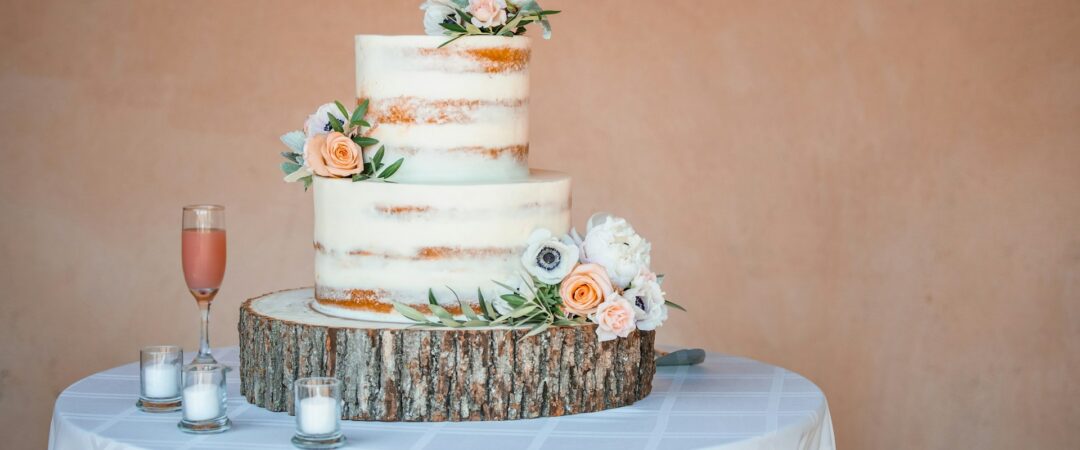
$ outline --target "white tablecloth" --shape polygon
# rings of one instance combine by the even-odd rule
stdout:
[[[833,431],[826,399],[817,386],[798,374],[749,359],[710,353],[700,366],[658,367],[652,395],[631,406],[594,413],[551,418],[496,422],[418,423],[342,422],[350,449],[560,449],[575,448],[628,450],[649,449],[772,449],[835,450]],[[176,427],[181,413],[147,414],[134,408],[138,392],[138,363],[132,363],[89,376],[68,387],[55,402],[48,447],[53,450],[136,449],[291,449],[290,439],[294,429],[294,418],[284,413],[273,413],[249,404],[239,393],[238,371],[230,372],[228,411],[234,427],[224,434],[195,436],[180,432]],[[230,365],[237,366],[237,347],[214,351],[217,359]]]

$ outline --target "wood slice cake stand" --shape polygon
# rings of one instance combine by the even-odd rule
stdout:
[[[343,418],[351,420],[404,421],[447,421],[510,420],[591,412],[628,405],[649,395],[654,371],[654,331],[638,331],[625,338],[599,343],[593,325],[551,327],[545,332],[521,340],[529,328],[452,329],[339,319],[312,310],[313,292],[309,287],[272,293],[248,300],[242,305],[239,324],[241,392],[249,402],[272,411],[293,411],[292,381],[306,376],[333,376],[342,381]]]

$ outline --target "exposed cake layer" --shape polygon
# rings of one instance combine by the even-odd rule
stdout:
[[[357,98],[370,100],[368,120],[372,125],[370,136],[379,140],[386,150],[386,160],[392,161],[405,156],[406,162],[394,177],[400,183],[460,181],[472,182],[523,179],[528,176],[528,124],[530,39],[523,37],[471,36],[438,49],[449,38],[437,36],[356,36]],[[369,159],[378,147],[364,149]]]
[[[481,288],[487,298],[494,298],[496,282],[508,282],[514,278],[529,236],[535,228],[546,228],[560,234],[568,232],[570,225],[571,183],[568,175],[547,171],[533,171],[529,177],[514,181],[490,183],[432,184],[396,184],[316,177],[314,184],[315,220],[314,246],[315,250],[316,299],[320,310],[334,315],[369,320],[405,320],[394,311],[390,299],[409,304],[427,314],[428,288],[433,289],[446,308],[456,315],[462,311],[449,287],[457,292],[467,304],[475,306],[477,288]]]

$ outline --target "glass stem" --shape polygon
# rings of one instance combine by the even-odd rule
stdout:
[[[209,314],[211,302],[207,301],[199,301],[198,304],[200,309],[201,317],[200,338],[199,351],[197,359],[202,360],[207,359],[212,360],[211,349],[210,349],[208,333],[209,318]]]

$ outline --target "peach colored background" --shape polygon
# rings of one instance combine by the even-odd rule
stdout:
[[[661,340],[749,356],[796,370],[818,383],[828,395],[841,448],[1079,448],[1080,437],[1080,1],[658,1],[652,2],[547,0],[545,6],[567,11],[555,19],[555,40],[536,43],[532,71],[532,165],[571,172],[575,177],[575,216],[579,227],[592,210],[607,209],[626,215],[654,244],[655,267],[669,274],[668,293],[694,311],[673,316]],[[318,102],[353,98],[353,35],[357,33],[415,34],[421,31],[418,1],[142,1],[5,1],[0,16],[0,180],[3,201],[0,282],[0,433],[12,448],[43,448],[54,396],[81,376],[134,360],[139,346],[156,343],[196,344],[196,308],[183,287],[179,254],[180,207],[187,202],[218,202],[228,206],[229,267],[213,320],[213,344],[235,345],[238,305],[246,296],[311,283],[311,196],[280,182],[277,134],[297,127]]]

